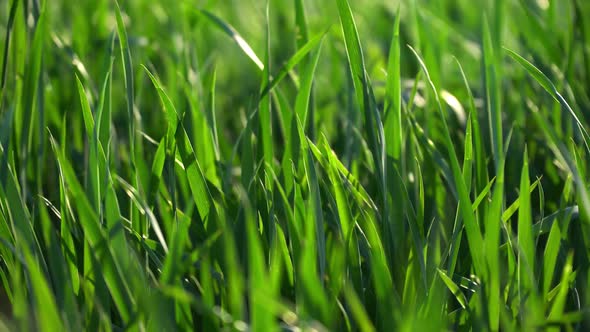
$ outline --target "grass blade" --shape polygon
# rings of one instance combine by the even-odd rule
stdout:
[[[211,22],[216,27],[225,33],[236,42],[236,43],[242,50],[247,57],[255,63],[258,68],[262,71],[265,67],[263,63],[256,54],[250,46],[245,40],[232,26],[225,22],[220,18],[209,12],[205,10],[198,10],[198,12]]]

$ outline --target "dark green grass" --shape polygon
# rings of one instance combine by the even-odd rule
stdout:
[[[0,0],[0,80],[0,328],[14,330],[253,330],[415,331],[424,330],[585,330],[590,328],[590,200],[588,193],[590,90],[590,6],[584,1],[483,0],[399,1],[358,0],[306,1],[86,1]]]

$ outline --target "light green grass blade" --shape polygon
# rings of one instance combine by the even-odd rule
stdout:
[[[493,43],[493,39],[499,36],[492,36],[487,21],[487,17],[484,15],[483,24],[483,41],[485,74],[485,87],[486,91],[488,116],[491,135],[491,144],[495,162],[496,176],[500,172],[500,168],[503,167],[504,157],[502,122],[501,103],[500,78],[498,72],[498,62],[496,58],[495,47]]]
[[[532,222],[531,201],[529,189],[529,169],[527,150],[525,149],[523,166],[522,168],[519,200],[520,204],[518,216],[518,244],[520,249],[522,260],[520,266],[521,272],[521,278],[525,284],[525,286],[532,286],[535,284],[529,284],[531,278],[534,282],[535,261],[534,244],[532,231],[533,227]]]
[[[394,24],[392,37],[389,52],[386,89],[386,97],[384,106],[386,117],[384,124],[387,150],[388,155],[392,156],[395,160],[399,160],[401,156],[401,152],[403,144],[402,116],[401,107],[402,102],[401,91],[401,76],[400,25],[401,18],[400,11],[400,7],[398,7]]]
[[[259,58],[254,51],[241,35],[230,25],[222,20],[222,19],[209,12],[205,10],[196,10],[211,22],[214,26],[222,31],[235,41],[247,57],[255,63],[258,68],[262,71],[265,67],[263,63]]]
[[[94,120],[87,96],[84,87],[76,74],[76,80],[78,92],[82,108],[82,112],[87,135],[89,139],[92,139],[92,134],[94,131]]]
[[[305,59],[310,52],[321,44],[327,31],[322,33],[318,34],[313,37],[305,44],[300,48],[297,51],[281,68],[279,71],[262,90],[261,94],[261,98],[263,98],[280,82],[286,77],[291,70]],[[312,67],[315,69],[315,66]]]
[[[8,20],[6,28],[6,35],[5,39],[2,65],[2,69],[0,79],[0,111],[2,108],[2,104],[4,95],[4,91],[7,78],[7,74],[9,55],[9,49],[10,45],[11,33],[14,23],[17,7],[19,0],[13,0],[9,10]]]
[[[346,299],[347,303],[351,308],[352,314],[356,322],[359,326],[359,330],[365,332],[372,332],[376,330],[367,314],[364,309],[363,304],[358,297],[352,288],[348,287],[344,287],[344,295]]]
[[[440,277],[451,292],[455,298],[459,303],[464,310],[467,306],[467,300],[464,295],[461,291],[458,285],[453,282],[453,280],[449,278],[445,272],[439,269],[438,273]]]
[[[558,292],[551,307],[548,318],[549,320],[558,321],[563,317],[569,286],[568,279],[572,273],[572,269],[573,253],[570,252],[567,257],[564,267],[563,266],[562,276]]]
[[[294,0],[295,14],[296,36],[296,41],[298,49],[302,48],[309,40],[309,34],[304,2],[303,0]]]
[[[386,159],[386,144],[384,136],[384,128],[374,95],[372,86],[368,78],[365,63],[358,32],[354,18],[349,4],[347,0],[338,0],[337,2],[340,20],[345,42],[346,51],[353,83],[358,105],[365,119],[364,129],[368,136],[369,146],[376,169],[375,176],[379,184],[380,201],[382,209],[381,215],[382,221],[381,230],[383,233],[384,248],[387,256],[391,256],[391,253],[396,244],[393,238],[393,230],[389,220],[390,216],[390,207],[388,203],[388,199]]]
[[[28,273],[30,280],[32,294],[38,316],[37,328],[41,331],[60,331],[64,329],[57,307],[56,301],[51,289],[38,263],[27,248],[23,248],[23,254],[26,260]]]
[[[365,63],[362,51],[358,32],[348,0],[337,0],[338,9],[346,50],[356,97],[356,101],[361,110],[365,110],[365,101],[364,92],[367,84],[366,77]]]
[[[329,161],[331,167],[326,168],[330,179],[336,202],[338,211],[340,225],[343,239],[347,241],[354,226],[349,205],[344,191],[344,187],[341,181],[340,175],[337,169],[333,165],[335,157],[332,152],[329,146],[326,138],[323,135],[319,142],[323,148],[323,155],[326,156]]]
[[[476,272],[483,275],[485,274],[483,251],[483,239],[472,209],[468,191],[462,174],[453,143],[450,135],[449,130],[437,91],[429,77],[428,71],[424,63],[416,51],[410,46],[408,46],[418,60],[421,67],[426,76],[426,78],[435,97],[438,108],[439,114],[443,122],[445,138],[445,143],[450,159],[453,177],[459,198],[459,202],[464,202],[464,204],[459,204],[464,222],[467,238],[469,242],[469,249]]]
[[[173,149],[176,143],[188,179],[190,188],[193,194],[193,199],[198,209],[202,220],[205,220],[209,213],[213,203],[211,194],[208,188],[205,178],[187,134],[183,126],[179,124],[182,118],[176,109],[173,103],[161,86],[158,80],[144,67],[156,89],[166,113],[169,127],[169,135],[167,141],[168,147]],[[157,165],[156,172],[160,169]],[[171,134],[174,133],[174,138]]]
[[[551,285],[553,278],[560,246],[560,240],[562,234],[558,223],[553,223],[550,230],[549,235],[545,249],[543,255],[543,282],[542,286],[544,299],[548,301],[548,296]]]
[[[273,128],[272,105],[271,99],[268,95],[264,95],[260,99],[258,106],[258,113],[260,124],[260,138],[262,141],[262,158],[264,162],[263,166],[264,170],[264,184],[268,191],[272,194],[273,190],[272,186],[273,182],[271,181],[269,168],[273,168],[274,160]],[[269,4],[267,1],[266,10],[266,22],[265,26],[266,30],[266,40],[265,57],[264,57],[266,65],[263,69],[262,74],[261,91],[264,91],[264,86],[269,85],[271,78],[270,72],[271,56],[271,28],[269,18],[269,13],[270,9]],[[272,220],[267,225],[272,225]]]
[[[555,86],[547,76],[531,63],[515,52],[509,49],[505,48],[504,49],[508,54],[510,56],[526,70],[528,74],[532,76],[556,101],[560,103],[563,108],[568,111],[576,123],[583,135],[583,140],[588,151],[590,152],[590,149],[588,143],[589,135],[586,128],[574,111],[570,106],[565,99],[559,92]]]
[[[112,75],[114,59],[112,55],[115,36],[113,32],[107,51],[109,57],[108,64],[100,95],[100,98],[98,108],[96,112],[96,119],[99,143],[102,145],[104,151],[108,151],[111,134],[112,102]]]
[[[511,218],[519,209],[521,203],[520,198],[517,198],[511,205],[505,209],[502,215],[502,221],[504,222],[508,222]],[[541,179],[539,178],[529,186],[528,193],[529,191],[529,196],[537,187],[540,183]]]
[[[22,123],[21,150],[21,160],[24,165],[31,163],[38,174],[40,174],[42,165],[38,157],[42,156],[42,136],[44,132],[44,127],[43,92],[40,88],[43,80],[43,62],[44,46],[47,35],[47,16],[43,10],[36,19],[34,33],[31,47],[28,57],[28,62],[24,74],[24,89],[22,97],[24,104]],[[20,181],[21,189],[23,197],[29,196],[28,184],[26,180],[26,167],[21,168]],[[37,138],[37,142],[34,142],[34,138]]]
[[[242,191],[241,198],[244,206],[246,227],[248,242],[248,256],[249,288],[251,293],[250,304],[251,311],[250,314],[250,323],[253,330],[259,330],[272,331],[277,329],[275,317],[270,313],[277,310],[265,305],[265,301],[272,301],[273,294],[273,287],[268,283],[270,282],[266,267],[260,235],[254,213],[249,204],[246,193]]]
[[[128,124],[128,130],[132,167],[135,167],[135,122],[134,107],[135,103],[134,100],[135,96],[134,89],[134,75],[131,55],[127,33],[123,20],[120,7],[118,1],[115,1],[115,10],[119,43],[121,51],[122,62],[126,93]]]
[[[96,214],[93,210],[82,188],[77,179],[74,171],[71,165],[67,159],[59,149],[54,139],[50,137],[54,153],[58,161],[60,172],[70,189],[71,195],[80,216],[79,220],[83,229],[87,240],[90,245],[97,247],[106,242],[106,236],[100,225]],[[103,257],[103,271],[105,280],[108,286],[113,299],[122,318],[128,320],[132,312],[133,302],[129,293],[128,287],[125,283],[117,263],[109,247]]]
[[[323,38],[320,40],[316,50],[311,54],[308,62],[304,64],[304,67],[300,82],[300,87],[295,102],[295,113],[306,129],[308,124],[313,125],[313,114],[310,110],[310,101],[312,100],[313,92],[312,90],[315,73],[321,52],[323,42]]]

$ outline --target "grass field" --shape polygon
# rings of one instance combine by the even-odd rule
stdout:
[[[0,0],[0,330],[203,331],[329,331],[549,330],[582,331],[590,329],[590,145],[590,2],[583,0],[411,0],[127,1]]]

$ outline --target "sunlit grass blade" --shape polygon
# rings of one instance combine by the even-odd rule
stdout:
[[[23,116],[21,126],[22,126],[21,147],[21,159],[23,164],[29,166],[29,163],[34,166],[37,174],[41,173],[41,163],[38,157],[42,156],[42,137],[44,133],[43,102],[43,91],[40,87],[42,83],[44,45],[47,34],[47,18],[44,9],[36,19],[36,23],[32,43],[24,76],[23,106],[22,113]],[[28,184],[26,180],[27,167],[20,168],[20,181],[22,194],[25,198],[29,193]],[[33,142],[35,137],[38,142]]]
[[[504,49],[508,54],[510,56],[526,70],[528,74],[532,76],[556,101],[560,103],[563,108],[568,111],[574,120],[575,120],[578,127],[582,133],[584,142],[587,149],[590,153],[590,148],[588,144],[590,137],[584,124],[580,120],[578,116],[559,92],[555,86],[547,76],[530,62],[512,50],[505,48]]]
[[[264,162],[263,166],[265,171],[264,182],[265,187],[272,193],[272,188],[273,182],[271,181],[269,168],[273,168],[274,158],[273,128],[272,105],[271,98],[267,95],[263,95],[260,99],[258,106],[258,113],[260,124],[260,137],[262,141],[262,159]],[[266,65],[262,72],[261,91],[264,91],[264,86],[269,85],[271,78],[270,70],[271,58],[271,28],[269,18],[270,7],[267,1],[266,10],[266,22],[265,26],[266,30],[266,40],[265,57],[264,57]],[[273,224],[271,219],[270,224],[269,226]]]
[[[359,326],[359,330],[365,332],[372,332],[376,330],[369,318],[363,307],[363,305],[356,294],[353,289],[349,287],[344,287],[344,295],[346,299],[347,303],[351,308],[352,314],[356,322]]]
[[[161,101],[166,113],[169,127],[167,143],[167,148],[171,154],[170,149],[174,150],[176,144],[189,181],[189,185],[193,194],[193,199],[198,209],[202,219],[205,220],[210,211],[212,204],[212,198],[202,171],[189,138],[183,126],[178,124],[181,122],[183,115],[178,113],[173,103],[161,86],[158,80],[144,67],[157,90]],[[156,179],[158,175],[159,165],[156,168]],[[170,155],[169,158],[174,158],[174,155]]]
[[[41,331],[52,331],[63,330],[64,328],[60,315],[57,309],[57,305],[51,289],[45,276],[37,261],[32,255],[27,248],[23,248],[23,255],[26,261],[26,266],[30,280],[35,305],[37,309],[38,317],[37,328]]]
[[[402,118],[401,106],[402,102],[401,89],[401,73],[400,68],[401,64],[400,37],[400,24],[401,18],[400,11],[400,7],[398,7],[395,20],[389,52],[390,52],[388,63],[386,90],[386,98],[384,107],[386,116],[384,125],[387,144],[387,153],[395,159],[399,160],[401,153],[403,141]]]
[[[241,35],[230,25],[224,21],[220,18],[209,12],[205,10],[198,10],[199,14],[200,13],[218,28],[226,34],[235,41],[237,45],[241,48],[245,55],[253,61],[260,70],[264,70],[265,67],[263,63],[259,58],[254,51]]]
[[[3,56],[2,69],[0,79],[0,111],[2,105],[4,93],[5,84],[6,84],[8,64],[9,50],[10,45],[11,33],[13,26],[16,13],[17,7],[19,0],[13,0],[9,10],[8,20],[6,28],[6,35],[5,39]]]
[[[461,291],[458,285],[450,278],[449,278],[445,272],[439,269],[438,273],[440,277],[451,292],[455,298],[459,303],[463,309],[467,309],[467,301],[464,294]]]
[[[51,138],[52,147],[57,160],[61,175],[69,187],[77,209],[80,216],[80,221],[88,243],[96,248],[107,243],[106,236],[99,223],[98,218],[76,177],[75,173],[71,165],[59,149],[56,142]],[[128,287],[125,283],[110,247],[106,247],[103,261],[104,277],[119,312],[124,319],[129,319],[132,313],[132,300],[130,296]]]
[[[522,260],[520,265],[521,273],[521,278],[528,279],[534,275],[535,267],[535,261],[532,220],[529,186],[529,166],[527,153],[525,148],[524,159],[521,176],[520,194],[519,197],[520,204],[518,216],[518,243],[521,253]]]
[[[314,49],[320,44],[324,37],[327,31],[316,35],[313,37],[305,44],[300,48],[297,51],[281,68],[279,71],[262,90],[261,94],[261,98],[265,97],[274,87],[286,77],[288,73],[304,59],[308,53],[309,53]]]
[[[483,23],[483,35],[484,63],[485,69],[484,73],[485,77],[486,98],[489,123],[491,134],[491,142],[495,164],[496,176],[500,172],[500,168],[503,167],[504,154],[502,124],[501,101],[499,82],[500,78],[498,74],[497,65],[498,62],[496,58],[495,47],[493,43],[493,38],[499,37],[495,35],[492,37],[486,16],[484,16]]]
[[[562,318],[564,314],[564,310],[566,302],[569,285],[568,279],[572,273],[572,268],[573,254],[569,253],[566,260],[565,264],[563,268],[561,280],[558,290],[558,292],[551,307],[549,314],[548,319],[557,321]]]
[[[120,7],[117,0],[115,3],[115,10],[118,36],[121,53],[124,79],[125,83],[127,107],[129,141],[131,153],[130,152],[133,167],[135,167],[134,163],[135,153],[135,130],[134,97],[135,96],[134,89],[134,74],[132,64],[132,60],[127,33],[123,20]]]
[[[364,92],[367,84],[366,75],[365,63],[362,51],[359,37],[357,29],[349,2],[346,0],[337,0],[338,9],[346,50],[356,97],[356,101],[361,110],[365,110],[365,101]]]
[[[469,244],[469,249],[476,272],[480,274],[485,274],[484,259],[482,252],[483,239],[472,209],[468,191],[460,167],[457,156],[450,134],[449,130],[436,88],[430,79],[428,71],[424,63],[416,51],[410,46],[408,46],[418,60],[423,72],[425,73],[427,81],[435,97],[442,123],[445,129],[444,132],[445,143],[449,157],[453,174],[453,178],[459,197],[459,202],[463,202],[460,206],[461,211],[464,222],[467,237]]]
[[[309,37],[309,34],[305,9],[304,2],[303,0],[294,0],[295,14],[296,33],[296,41],[298,49],[302,48],[308,41]]]

